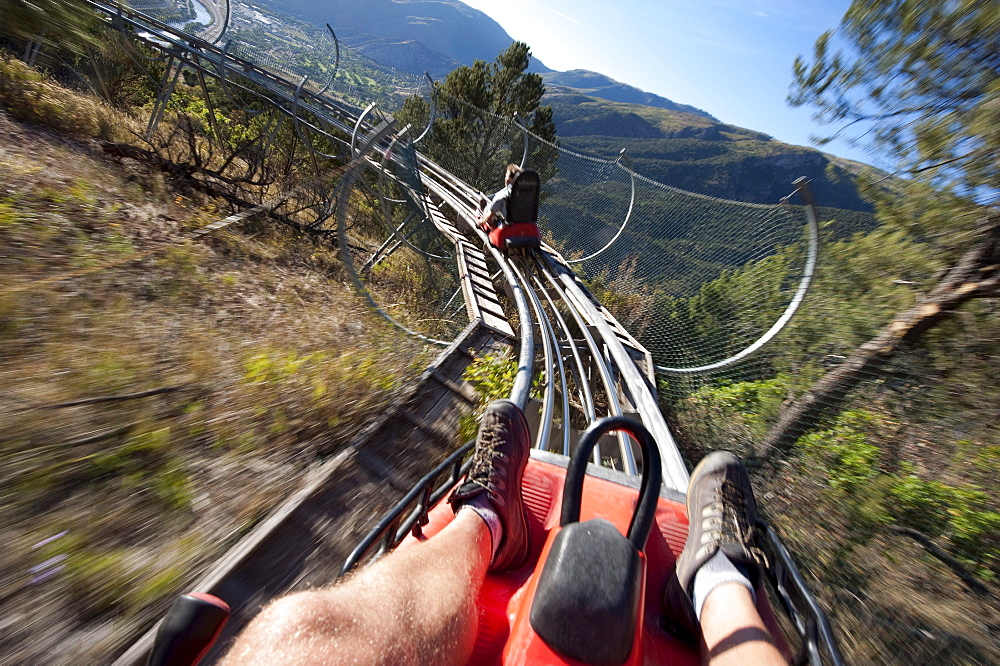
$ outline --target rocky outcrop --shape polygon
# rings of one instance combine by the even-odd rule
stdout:
[[[559,135],[565,137],[595,135],[614,137],[647,138],[655,138],[663,136],[662,131],[656,126],[634,113],[618,113],[610,112],[599,112],[585,118],[570,120],[559,124],[558,129]]]

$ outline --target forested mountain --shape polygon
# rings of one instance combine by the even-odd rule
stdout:
[[[663,183],[686,190],[723,198],[759,203],[775,203],[790,191],[792,181],[799,176],[810,177],[815,195],[823,206],[867,212],[872,208],[859,195],[851,177],[863,168],[861,164],[829,155],[814,149],[782,143],[765,134],[722,123],[702,112],[689,112],[647,105],[612,102],[584,94],[572,88],[549,86],[544,102],[551,105],[560,140],[564,146],[586,153],[614,159],[622,148],[627,148],[639,173]]]
[[[564,145],[586,153],[614,159],[623,147],[628,149],[639,173],[672,186],[709,195],[753,202],[774,203],[791,191],[791,181],[802,175],[811,178],[817,199],[824,206],[861,212],[864,219],[852,221],[864,226],[871,208],[858,194],[850,176],[862,169],[862,165],[830,156],[814,149],[788,145],[755,131],[727,125],[702,110],[639,89],[596,72],[581,69],[556,73],[534,59],[529,71],[542,72],[548,91],[542,103],[552,105],[558,134]],[[268,11],[290,14],[317,25],[329,23],[343,42],[372,58],[403,71],[420,74],[426,71],[439,81],[459,64],[470,64],[477,59],[490,62],[513,41],[493,19],[457,0],[431,1],[371,0],[361,3],[338,0],[258,0]],[[852,216],[840,213],[838,220]]]

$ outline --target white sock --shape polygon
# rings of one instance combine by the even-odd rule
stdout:
[[[720,549],[715,555],[699,568],[695,575],[694,582],[692,600],[699,622],[703,605],[710,592],[720,585],[730,583],[737,583],[744,586],[753,594],[754,590],[749,578],[728,559]]]
[[[491,561],[495,556],[501,540],[503,531],[499,517],[495,510],[488,500],[485,493],[469,500],[460,506],[460,510],[468,509],[473,511],[483,519],[489,530],[491,537],[492,550]]]

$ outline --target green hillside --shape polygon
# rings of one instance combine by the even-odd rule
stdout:
[[[833,208],[870,212],[871,206],[859,196],[851,177],[865,165],[833,157],[814,149],[781,143],[762,133],[721,123],[697,114],[644,105],[606,101],[569,88],[551,87],[543,101],[551,106],[562,144],[572,150],[614,159],[623,147],[628,150],[637,172],[652,179],[677,188],[717,197],[759,203],[775,203],[792,190],[791,182],[800,176],[811,178],[813,190],[820,204]]]

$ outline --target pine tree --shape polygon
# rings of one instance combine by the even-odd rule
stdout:
[[[946,263],[936,282],[913,306],[896,314],[892,321],[787,407],[759,449],[767,456],[787,448],[823,418],[831,418],[860,382],[878,375],[898,351],[921,342],[928,331],[949,319],[972,299],[1000,297],[1000,213],[995,204],[1000,188],[1000,74],[1000,3],[969,0],[854,0],[837,32],[824,33],[816,43],[813,62],[807,64],[800,56],[795,63],[795,87],[789,101],[816,106],[821,121],[865,128],[856,140],[869,140],[873,148],[898,161],[900,169],[910,177],[890,183],[888,195],[868,185],[883,229],[898,231],[924,245]],[[846,50],[830,52],[835,35],[845,42]]]
[[[789,99],[792,104],[816,106],[819,121],[844,125],[836,134],[847,134],[898,160],[900,168],[913,177],[930,181],[938,188],[953,187],[960,192],[994,200],[1000,189],[1000,169],[996,168],[1000,147],[1000,3],[975,0],[855,0],[846,13],[838,30],[825,33],[816,41],[812,63],[799,56],[794,63],[795,84]],[[832,48],[838,41],[844,48]]]
[[[515,119],[545,141],[556,143],[556,133],[550,106],[540,106],[545,90],[541,75],[526,72],[530,61],[530,48],[522,42],[513,42],[492,64],[478,59],[472,66],[462,66],[452,71],[437,89],[437,111],[433,128],[423,149],[441,165],[473,185],[485,191],[493,190],[502,180],[503,167],[510,162],[520,163],[523,153],[523,132],[510,122]],[[544,180],[555,174],[556,149],[531,140],[526,166],[539,172]],[[401,123],[410,123],[415,127],[426,127],[430,110],[423,98],[411,97],[397,116]]]

